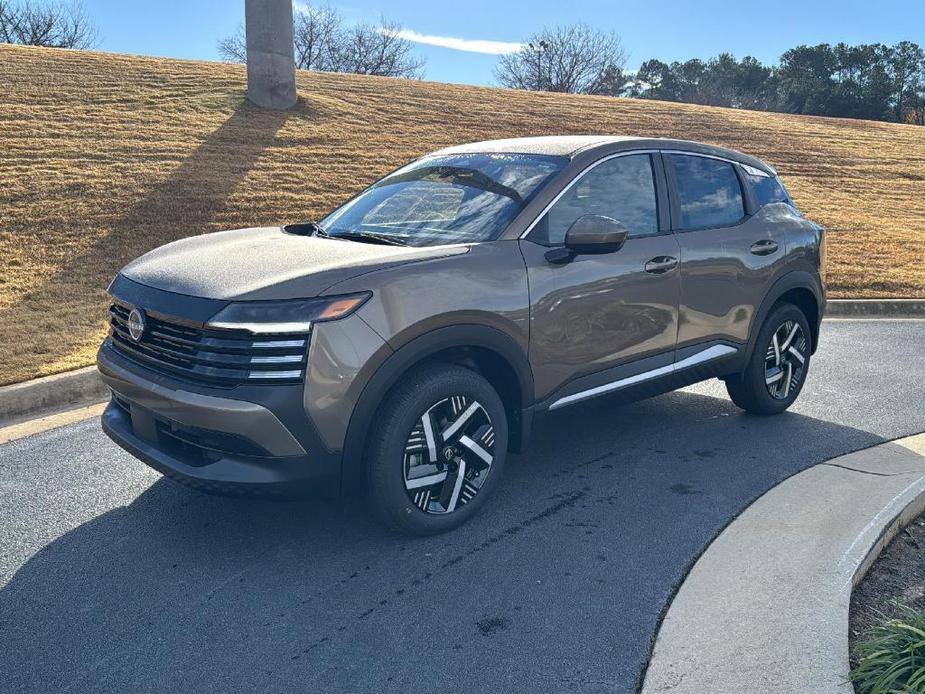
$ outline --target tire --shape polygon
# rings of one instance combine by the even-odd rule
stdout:
[[[377,411],[366,460],[368,502],[373,514],[392,527],[409,534],[426,535],[444,532],[461,525],[474,515],[499,483],[506,459],[508,440],[507,416],[502,401],[488,381],[474,371],[453,365],[433,365],[414,370],[389,393]]]
[[[773,307],[761,328],[748,364],[743,372],[726,379],[727,390],[733,402],[747,412],[759,415],[771,415],[783,412],[795,401],[801,391],[809,370],[811,347],[811,334],[807,319],[800,309],[790,303],[779,303]],[[792,330],[797,330],[788,343],[787,338]]]

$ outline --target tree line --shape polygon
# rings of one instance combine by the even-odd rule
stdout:
[[[543,29],[529,38],[517,52],[499,55],[494,77],[501,86],[529,90],[619,96],[766,111],[878,120],[925,125],[925,52],[918,44],[904,40],[893,46],[881,44],[836,44],[800,45],[785,52],[776,65],[767,65],[749,55],[740,60],[726,52],[708,60],[694,59],[669,63],[656,59],[645,60],[636,72],[626,71],[626,54],[618,35],[580,23]],[[414,78],[423,77],[424,61],[415,57],[412,43],[400,36],[401,25],[381,19],[377,24],[346,25],[339,13],[328,5],[302,5],[296,10],[294,37],[297,68]],[[243,62],[247,54],[242,30],[219,43],[219,53],[227,60]]]
[[[726,52],[706,60],[694,59],[667,63],[658,59],[645,60],[636,72],[627,71],[625,51],[617,34],[579,23],[545,28],[529,38],[517,51],[499,56],[494,75],[501,86],[530,90],[620,96],[766,111],[878,120],[925,125],[925,49],[912,41],[902,41],[892,46],[879,43],[855,45],[837,44],[801,45],[784,52],[776,64],[768,65],[749,55],[740,60]],[[299,3],[294,14],[294,49],[297,68],[302,69],[414,78],[423,78],[425,61],[415,54],[413,44],[402,36],[400,25],[383,19],[376,23],[348,24],[334,7]],[[0,0],[0,42],[67,48],[92,48],[98,44],[98,32],[79,0]],[[223,60],[245,62],[246,44],[243,26],[235,34],[220,41],[217,48]]]
[[[912,41],[902,41],[893,46],[878,44],[849,45],[844,43],[797,46],[785,52],[777,65],[765,65],[753,57],[746,57],[741,60],[725,53],[705,61],[696,59],[668,64],[656,59],[645,61],[635,75],[629,75],[624,95],[643,98],[768,111],[889,121],[925,125],[925,51]]]
[[[836,44],[800,45],[785,52],[776,65],[766,65],[750,55],[739,60],[727,52],[707,60],[694,59],[669,63],[656,59],[646,60],[635,73],[625,71],[625,55],[618,36],[582,24],[546,29],[532,37],[518,52],[500,57],[495,74],[500,85],[512,88],[620,96],[766,111],[890,121],[925,125],[925,51],[917,44],[906,40],[891,46],[880,44]]]

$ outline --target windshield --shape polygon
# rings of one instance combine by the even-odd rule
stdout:
[[[567,162],[566,158],[540,155],[478,153],[428,157],[414,162],[381,180],[322,220],[320,224],[326,236],[364,238],[415,246],[423,246],[484,241],[496,238],[541,188],[547,182],[560,171]]]

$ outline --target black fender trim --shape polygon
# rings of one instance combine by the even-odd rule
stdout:
[[[758,334],[773,305],[786,293],[794,289],[808,289],[816,299],[818,310],[818,323],[811,327],[813,334],[812,352],[815,353],[818,343],[819,329],[825,308],[825,293],[819,278],[815,273],[804,270],[793,270],[784,275],[773,284],[765,296],[756,313],[751,326],[747,346],[745,364],[750,359],[754,349]]]
[[[343,450],[341,489],[344,493],[359,489],[362,482],[363,458],[368,433],[373,423],[375,413],[386,394],[407,371],[436,353],[453,348],[475,347],[490,350],[502,358],[509,364],[516,375],[520,393],[520,407],[513,417],[519,431],[510,431],[510,437],[515,451],[521,450],[526,446],[532,426],[534,395],[533,375],[525,350],[509,335],[495,328],[477,324],[459,324],[435,329],[417,337],[397,348],[378,368],[366,383],[351,416]]]

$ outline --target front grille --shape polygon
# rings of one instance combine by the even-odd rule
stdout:
[[[118,303],[110,305],[110,334],[113,347],[122,355],[148,368],[190,381],[223,387],[259,383],[295,383],[303,380],[307,350],[307,335],[254,335],[245,331],[200,329],[146,315],[146,329],[138,342],[130,337],[127,325],[130,309]]]

